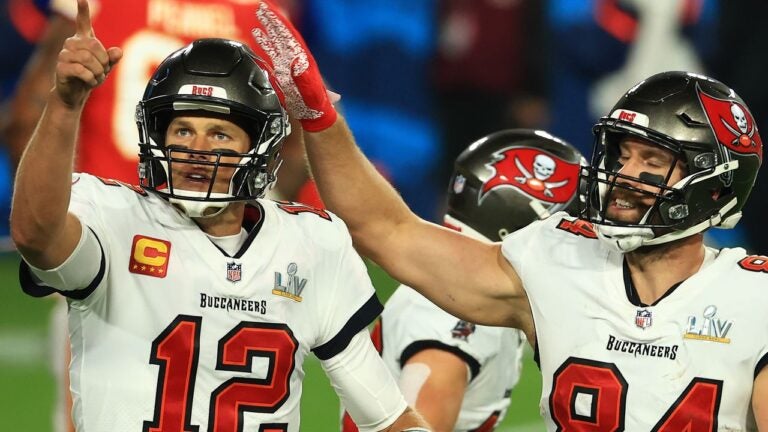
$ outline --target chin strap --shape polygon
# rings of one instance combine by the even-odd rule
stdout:
[[[595,224],[594,227],[600,241],[614,251],[621,253],[625,253],[630,252],[646,244],[654,238],[653,230],[649,228],[627,227],[623,227]]]
[[[212,198],[231,198],[232,196],[228,194],[218,193],[211,193],[209,197],[206,192],[195,192],[183,190],[176,190],[175,197],[168,197],[169,202],[181,212],[192,218],[208,218],[216,216],[223,212],[232,201],[202,201],[187,199],[184,198],[203,198],[207,197]]]
[[[231,202],[216,202],[216,203],[186,200],[175,198],[169,198],[169,202],[180,211],[191,218],[210,218],[218,215],[223,212],[230,203]]]
[[[595,224],[598,239],[611,249],[621,253],[627,253],[644,246],[656,245],[666,243],[680,239],[702,232],[711,227],[728,229],[733,228],[741,217],[740,211],[724,219],[723,215],[729,212],[739,201],[734,197],[715,214],[708,219],[703,221],[684,230],[675,231],[656,237],[651,228],[633,227],[623,227]]]

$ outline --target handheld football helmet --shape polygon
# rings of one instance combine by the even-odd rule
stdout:
[[[139,131],[139,177],[141,186],[165,197],[192,217],[205,217],[217,214],[231,202],[250,200],[262,197],[274,180],[280,162],[279,155],[283,140],[291,130],[283,105],[282,95],[269,65],[241,43],[224,39],[199,39],[173,53],[164,60],[154,72],[136,109],[136,120]],[[202,113],[206,116],[223,118],[236,124],[248,134],[251,148],[245,153],[227,153],[165,147],[165,131],[175,116]],[[182,190],[174,187],[172,175],[174,164],[193,164],[209,167],[208,192]],[[225,167],[234,169],[227,193],[214,192],[213,188],[218,172]],[[238,163],[224,163],[221,157],[239,158]]]
[[[579,180],[580,169],[587,163],[579,152],[570,144],[543,131],[522,129],[511,129],[492,133],[476,141],[460,154],[455,163],[448,194],[448,206],[444,221],[446,225],[474,237],[496,241],[536,220],[542,219],[558,211],[576,212],[581,190]]]
[[[625,253],[642,246],[665,243],[701,232],[711,227],[730,228],[737,223],[756,178],[762,159],[762,142],[753,117],[742,99],[731,89],[719,81],[700,75],[683,72],[665,72],[653,76],[631,88],[593,129],[596,137],[590,168],[586,170],[587,198],[581,217],[595,223],[600,238]],[[619,144],[627,136],[659,146],[671,152],[674,158],[666,176],[646,176],[632,177],[620,173]],[[610,220],[605,217],[611,195],[617,188],[655,198],[655,202],[636,224]],[[678,161],[687,171],[684,178],[675,184],[667,184]],[[659,192],[649,192],[641,185],[646,185]]]

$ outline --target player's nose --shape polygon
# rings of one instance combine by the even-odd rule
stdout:
[[[198,153],[201,152],[206,152],[211,150],[210,146],[204,134],[195,134],[194,138],[188,143],[188,149],[194,151],[189,153],[188,154],[188,158],[196,160],[209,160],[213,158],[213,156],[208,154]]]
[[[643,172],[641,163],[634,157],[628,157],[617,173],[618,175],[615,183],[626,184],[633,186],[638,186],[641,184],[635,180],[640,178],[640,174]]]

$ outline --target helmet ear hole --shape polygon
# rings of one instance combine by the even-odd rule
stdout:
[[[270,185],[275,180],[274,173],[270,173],[268,169],[253,169],[239,168],[232,178],[232,183],[233,187],[232,194],[237,197],[252,197],[254,196],[263,197]],[[261,165],[254,160],[253,165]]]
[[[709,192],[711,196],[714,201],[718,200],[721,196],[728,196],[731,192],[730,188],[726,187],[727,188],[717,189],[713,189]]]

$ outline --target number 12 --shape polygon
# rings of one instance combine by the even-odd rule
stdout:
[[[242,418],[244,411],[274,413],[290,396],[289,380],[295,366],[295,354],[299,344],[286,324],[242,322],[220,339],[218,345],[216,370],[251,373],[253,357],[260,357],[269,359],[268,371],[265,378],[231,378],[220,385],[211,393],[208,423],[208,432],[237,432],[242,430]],[[198,432],[199,426],[191,424],[192,406],[199,355],[202,318],[198,316],[179,315],[153,342],[150,363],[159,366],[154,419],[144,422],[143,432]],[[260,430],[274,432],[287,431],[287,424],[262,425]]]

